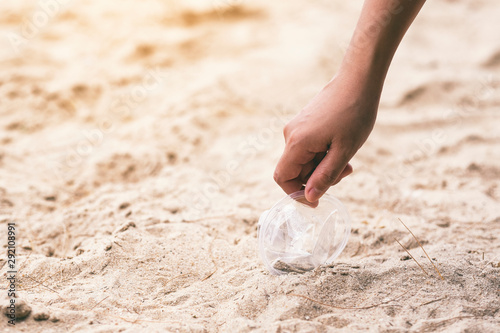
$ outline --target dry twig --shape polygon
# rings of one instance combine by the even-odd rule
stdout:
[[[431,263],[438,274],[443,281],[444,279],[437,267],[436,267],[422,245],[413,233],[400,218],[398,218],[399,220],[405,227],[410,233],[417,242],[420,247],[424,252],[428,259]]]
[[[210,273],[201,280],[202,281],[204,281],[211,277],[217,270],[217,268],[215,268],[215,270]]]
[[[212,250],[213,250],[213,242],[217,239],[218,233],[219,232],[217,232],[210,244],[209,247],[209,254],[213,264],[215,267],[215,269],[201,280],[202,281],[204,281],[210,278],[218,269],[217,263],[216,262],[214,258]]]
[[[60,295],[59,292],[50,287],[47,286],[41,282],[37,281],[37,280],[26,275],[22,276],[25,277],[35,282],[39,285],[40,285],[49,290],[55,293],[62,299],[66,301],[68,301]]]
[[[436,299],[423,303],[422,303],[418,306],[422,306],[427,305],[432,303],[437,302],[446,298],[444,297]]]
[[[298,294],[288,294],[290,295],[303,298],[315,303],[321,305],[332,308],[346,310],[362,310],[369,309],[377,307],[381,305],[384,305],[389,303],[395,301],[404,295],[408,293],[406,292],[405,292],[400,295],[392,299],[386,301],[371,305],[362,307],[345,307],[337,306],[318,301],[307,296]]]
[[[109,295],[107,296],[93,306],[90,310],[91,311],[98,305],[111,296],[109,296]]]
[[[408,254],[417,264],[428,277],[429,275],[416,259],[412,256],[410,252],[397,240],[396,241]]]

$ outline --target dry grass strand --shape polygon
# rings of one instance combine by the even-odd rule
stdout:
[[[410,233],[417,242],[420,247],[424,252],[430,262],[442,280],[444,280],[444,279],[440,272],[429,256],[420,242],[413,233],[400,218],[398,218],[399,220],[405,227]]]
[[[363,307],[345,307],[337,306],[329,304],[316,300],[304,295],[290,293],[289,295],[298,297],[303,298],[317,304],[328,307],[337,309],[346,310],[364,310],[373,308],[390,303],[391,302],[395,301],[400,298],[408,292],[404,292],[398,296],[389,300]]]
[[[428,277],[429,275],[421,265],[411,254],[397,239],[396,241],[407,253],[417,264]]]

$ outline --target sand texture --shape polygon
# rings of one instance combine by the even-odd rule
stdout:
[[[0,1],[0,245],[6,254],[8,221],[17,222],[18,295],[33,311],[13,328],[1,314],[0,331],[5,332],[405,332],[499,332],[500,320],[500,8],[497,0],[429,0],[397,52],[386,82],[374,133],[351,162],[356,172],[328,192],[346,204],[352,219],[352,233],[346,248],[335,263],[309,272],[276,277],[268,274],[257,253],[257,222],[260,215],[285,195],[271,177],[283,149],[282,128],[336,72],[358,16],[363,1],[233,1],[229,0],[59,1],[65,5],[42,6],[38,1]],[[398,217],[404,221],[421,242],[441,274],[441,278]],[[3,307],[8,303],[5,279],[0,290]],[[0,262],[2,280],[7,271],[5,254]],[[427,273],[423,271],[396,241],[406,247]]]

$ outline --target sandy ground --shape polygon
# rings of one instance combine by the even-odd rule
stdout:
[[[496,0],[466,1],[429,0],[399,49],[387,79],[376,129],[352,162],[355,173],[329,192],[344,202],[354,220],[349,244],[334,265],[303,274],[274,277],[264,269],[257,252],[256,225],[259,215],[284,195],[272,179],[272,173],[283,148],[281,127],[327,82],[337,69],[360,10],[361,1],[171,1],[68,1],[43,7],[39,1],[8,1],[0,3],[0,173],[1,245],[7,246],[7,221],[17,221],[18,296],[33,308],[29,317],[12,328],[2,314],[1,332],[247,332],[330,332],[334,331],[427,332],[435,331],[498,332],[500,325],[500,122],[500,41],[498,37],[500,9]],[[439,276],[398,218],[402,218],[420,240],[445,280]],[[404,244],[427,272],[427,276],[396,242]],[[5,257],[0,261],[2,278],[8,270]],[[0,298],[7,304],[4,280]]]

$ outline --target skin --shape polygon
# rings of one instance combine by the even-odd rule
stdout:
[[[305,187],[306,200],[315,204],[328,189],[353,172],[353,167],[348,163],[367,139],[375,123],[381,93],[386,75],[395,52],[404,35],[426,0],[366,0],[352,38],[337,74],[284,128],[285,148],[275,170],[274,179],[288,195]]]

